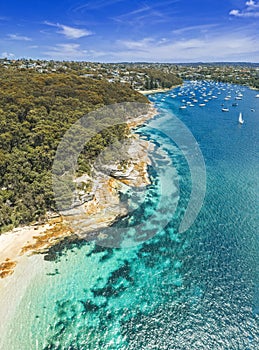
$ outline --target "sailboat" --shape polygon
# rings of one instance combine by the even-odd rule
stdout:
[[[244,122],[242,114],[242,112],[240,112],[238,122],[239,120],[239,124],[243,124]]]

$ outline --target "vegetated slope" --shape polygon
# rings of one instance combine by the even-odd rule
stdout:
[[[134,101],[147,103],[147,99],[133,90],[129,86],[105,81],[88,79],[71,74],[58,73],[52,74],[43,74],[15,69],[0,69],[0,232],[18,225],[28,223],[44,217],[47,210],[55,209],[55,204],[53,200],[51,176],[51,169],[56,149],[63,135],[76,120],[90,112],[102,106],[119,102],[129,102]],[[82,169],[89,169],[88,163],[93,155],[96,154],[115,138],[121,139],[127,132],[126,124],[111,128],[106,132],[95,137],[89,142],[81,164]]]

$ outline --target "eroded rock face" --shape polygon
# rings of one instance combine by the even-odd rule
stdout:
[[[82,205],[67,211],[63,213],[65,221],[73,228],[73,232],[80,237],[86,237],[87,233],[109,226],[115,222],[118,218],[127,215],[127,210],[126,205],[122,205],[120,201],[120,193],[123,187],[144,187],[150,184],[150,181],[148,173],[148,164],[152,163],[148,157],[148,150],[152,149],[149,142],[141,140],[138,137],[133,140],[129,149],[129,162],[126,168],[122,170],[116,170],[115,166],[113,165],[110,175],[98,172],[98,176],[94,179],[95,183],[95,191],[92,200],[82,204]]]
[[[150,181],[148,171],[148,165],[151,165],[151,162],[148,156],[148,152],[154,149],[153,145],[149,142],[138,138],[132,144],[129,150],[130,157],[131,161],[130,164],[131,166],[128,175],[120,179],[124,183],[131,187],[144,187],[150,184]]]
[[[11,260],[7,258],[4,262],[0,264],[0,278],[4,278],[13,274],[15,266],[16,266],[17,262],[15,261],[11,261]]]
[[[92,196],[92,198],[62,213],[65,222],[73,228],[73,233],[82,238],[87,238],[87,234],[91,235],[94,232],[111,225],[119,218],[127,215],[127,207],[120,202],[120,192],[127,187],[145,187],[150,184],[150,180],[148,172],[148,165],[152,165],[148,153],[154,149],[154,145],[150,142],[140,139],[140,135],[132,135],[126,141],[127,145],[123,149],[125,161],[122,166],[120,161],[103,164],[99,159],[99,162],[93,171],[93,178],[80,178],[80,181],[91,181],[92,185],[92,192],[84,195]],[[134,122],[134,126],[142,124],[144,120],[149,119],[151,115],[147,115]]]
[[[64,239],[68,237],[72,237],[74,233],[72,228],[64,221],[62,217],[58,217],[60,218],[56,220],[52,220],[52,223],[50,223],[50,227],[45,230],[40,234],[33,236],[33,241],[23,246],[21,250],[20,255],[27,253],[43,253]]]

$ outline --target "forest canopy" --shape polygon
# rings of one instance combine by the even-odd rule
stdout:
[[[42,74],[34,71],[0,68],[0,232],[22,224],[30,223],[34,220],[43,219],[49,210],[55,210],[55,203],[53,199],[51,169],[57,147],[62,137],[72,124],[76,122],[79,118],[100,107],[120,102],[135,102],[147,103],[147,98],[136,92],[126,84],[110,83],[105,80],[95,80],[70,73],[50,73]],[[110,128],[91,139],[79,163],[81,172],[89,172],[91,159],[115,138],[119,139],[125,136],[128,132],[126,124]]]

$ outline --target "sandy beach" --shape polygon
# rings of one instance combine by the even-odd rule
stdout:
[[[174,85],[176,86],[172,86],[171,88],[163,88],[148,90],[139,90],[138,92],[144,95],[146,95],[158,93],[166,92],[171,90],[181,85]]]
[[[21,259],[23,255],[22,250],[25,246],[29,244],[33,244],[40,235],[44,233],[53,227],[54,223],[49,222],[45,224],[37,226],[27,226],[16,228],[11,231],[4,233],[0,235],[0,278],[6,277],[12,274],[17,264]]]

